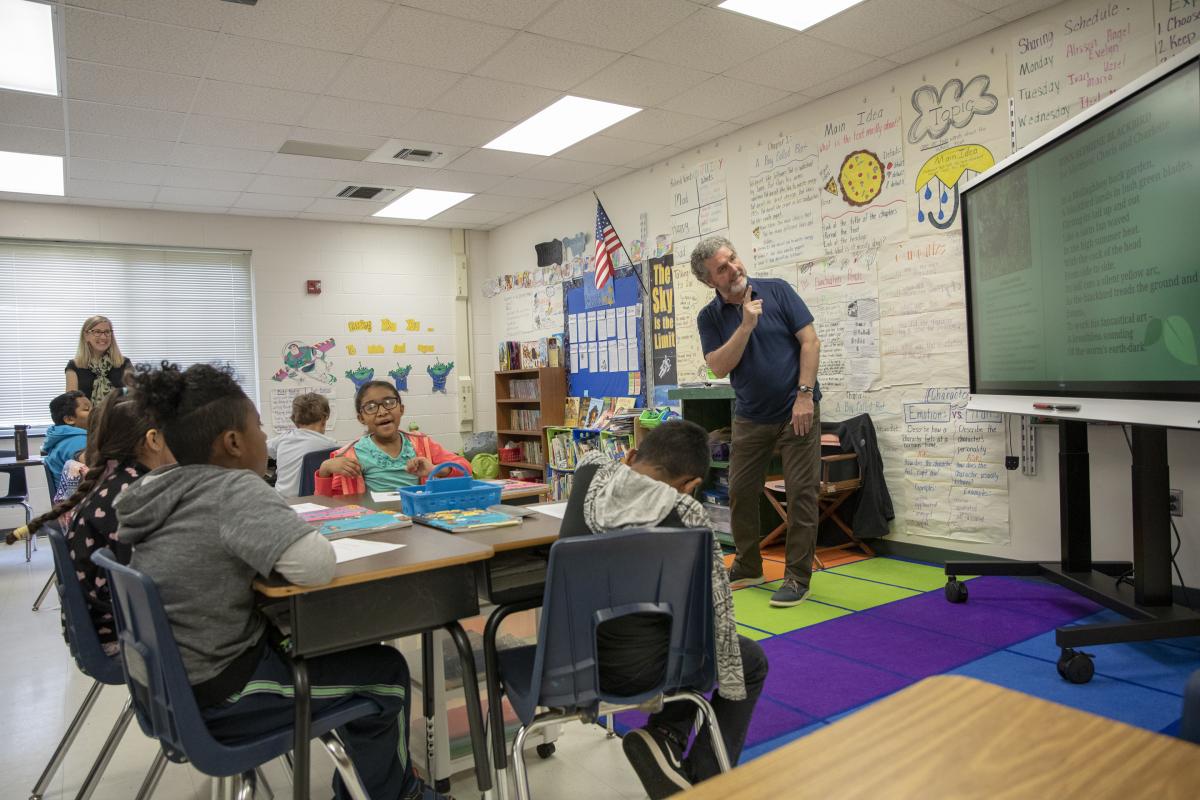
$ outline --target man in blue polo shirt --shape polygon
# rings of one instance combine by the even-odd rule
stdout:
[[[713,300],[699,312],[697,322],[706,364],[719,377],[730,376],[736,399],[730,461],[731,524],[737,552],[729,577],[734,589],[765,582],[759,545],[760,529],[759,499],[773,453],[777,448],[782,458],[788,505],[785,577],[769,603],[784,608],[804,602],[809,592],[817,531],[820,458],[819,388],[817,382],[820,343],[813,326],[813,316],[795,290],[782,279],[750,279],[731,242],[722,237],[708,237],[691,252],[691,267],[697,278],[717,291]]]

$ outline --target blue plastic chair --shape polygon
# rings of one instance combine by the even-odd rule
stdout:
[[[28,484],[24,466],[5,466],[0,468],[0,472],[8,476],[8,485],[6,493],[0,497],[0,507],[21,505],[24,509],[27,525],[32,517],[32,507],[29,501]],[[32,553],[32,536],[26,539],[26,562],[30,561]],[[15,457],[15,450],[0,450],[0,457]]]
[[[253,797],[259,765],[291,752],[293,745],[293,727],[288,725],[270,733],[223,743],[212,736],[199,710],[156,585],[149,577],[128,566],[117,563],[108,548],[93,553],[93,561],[108,574],[123,663],[136,717],[144,733],[159,740],[167,759],[177,763],[190,762],[198,771],[215,779],[218,796]],[[379,705],[366,698],[351,700],[330,711],[315,714],[312,721],[313,737],[322,740],[351,796],[359,800],[370,800],[355,768],[334,729],[356,719],[380,712]]]
[[[124,675],[119,658],[105,654],[88,611],[83,588],[77,577],[64,535],[55,522],[44,527],[50,542],[54,565],[54,576],[63,614],[64,633],[72,656],[81,672],[95,680],[92,686],[31,793],[31,800],[39,800],[45,792],[105,685],[120,685],[124,683]],[[92,794],[132,718],[131,702],[127,700],[106,741],[80,789],[79,798],[86,798]],[[165,765],[165,757],[160,753],[138,794],[138,798],[149,797]]]
[[[306,454],[302,457],[302,461],[299,479],[298,496],[303,497],[308,497],[315,494],[315,474],[323,462],[328,459],[333,451],[328,448],[324,448]]]
[[[517,792],[521,800],[528,800],[529,789],[523,754],[526,737],[547,726],[574,719],[593,723],[600,715],[634,707],[654,708],[661,702],[691,701],[704,714],[720,769],[728,772],[729,762],[712,708],[701,692],[709,692],[716,680],[716,666],[711,581],[712,533],[705,529],[652,528],[562,539],[551,545],[537,644],[486,653],[521,723],[515,737],[513,755]],[[602,623],[638,612],[662,613],[671,617],[669,656],[661,683],[636,696],[618,696],[601,691],[595,629]],[[515,604],[505,610],[528,608],[537,602]],[[503,737],[503,727],[493,729],[493,735]],[[552,709],[539,714],[537,707]]]
[[[1183,698],[1183,710],[1179,733],[1180,738],[1200,745],[1200,669],[1191,674],[1185,686]]]

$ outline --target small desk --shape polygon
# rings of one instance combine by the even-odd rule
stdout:
[[[463,674],[479,790],[490,790],[491,779],[473,653],[458,620],[479,615],[475,573],[478,565],[493,556],[491,547],[417,525],[365,535],[361,538],[405,544],[401,549],[339,564],[331,583],[318,587],[300,587],[279,580],[255,581],[255,588],[264,598],[285,602],[290,616],[293,670],[296,689],[294,767],[294,798],[307,800],[309,787],[310,692],[305,659],[416,633],[426,634],[438,627],[445,627],[458,648]],[[311,502],[332,506],[356,503],[371,505],[368,498],[307,498],[296,498],[290,503]]]
[[[1054,797],[1125,800],[1135,797],[1194,798],[1200,790],[1200,747],[1175,739],[962,676],[936,676],[924,680],[861,711],[679,795],[682,800],[746,800],[768,797],[811,798],[1023,798]]]
[[[0,467],[25,467],[38,466],[44,464],[41,458],[34,456],[24,459],[18,461],[14,456],[4,456],[0,458]]]

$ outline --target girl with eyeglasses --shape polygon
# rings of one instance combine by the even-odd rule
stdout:
[[[366,435],[333,452],[317,471],[315,481],[317,495],[329,496],[362,494],[368,491],[394,491],[398,488],[424,482],[435,466],[448,462],[459,464],[470,474],[470,466],[465,459],[445,449],[428,436],[419,433],[402,431],[400,425],[404,410],[401,397],[393,384],[382,381],[370,381],[360,386],[354,398],[358,421],[366,427]]]
[[[121,352],[116,340],[112,322],[106,316],[97,315],[87,318],[82,326],[76,356],[65,366],[65,383],[67,391],[82,391],[97,408],[114,388],[119,389],[123,387],[129,361]]]

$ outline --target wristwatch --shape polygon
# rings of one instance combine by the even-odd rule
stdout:
[[[800,384],[797,389],[798,393],[803,393],[814,394],[814,388],[806,384]]]

